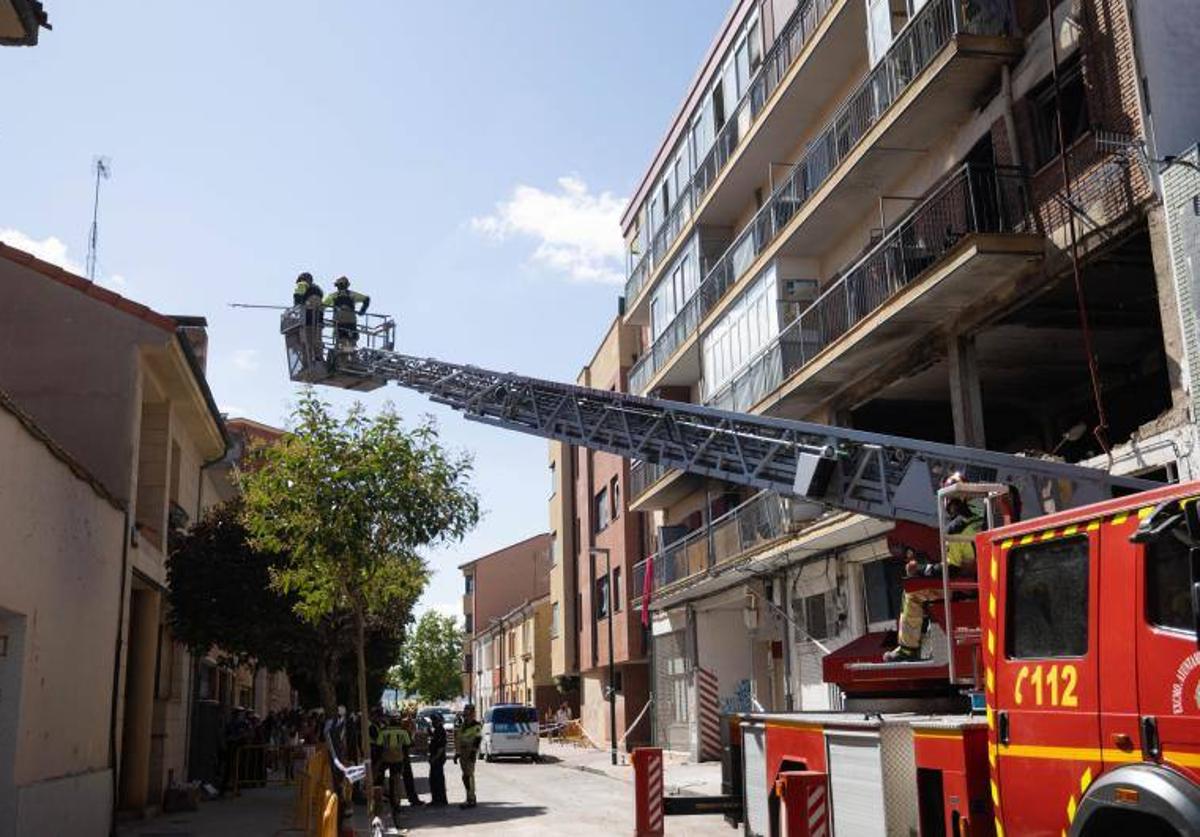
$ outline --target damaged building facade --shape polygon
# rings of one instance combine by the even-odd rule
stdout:
[[[1022,452],[1170,481],[1200,477],[1194,427],[1196,230],[1194,169],[1165,159],[1196,152],[1158,148],[1151,127],[1170,125],[1171,141],[1197,131],[1194,115],[1156,113],[1149,93],[1177,73],[1183,44],[1157,18],[1143,36],[1139,4],[1114,0],[1011,0],[743,0],[732,6],[622,219],[629,258],[623,324],[640,330],[642,351],[628,372],[628,391],[637,394],[1005,452]],[[897,544],[920,537],[905,524],[822,510],[770,492],[757,492],[638,461],[630,469],[627,505],[650,520],[650,556],[633,567],[633,607],[648,606],[655,743],[704,757],[718,755],[715,711],[836,709],[841,696],[822,679],[822,658],[870,633],[894,628],[901,598]],[[1139,63],[1139,50],[1154,39],[1155,66]]]

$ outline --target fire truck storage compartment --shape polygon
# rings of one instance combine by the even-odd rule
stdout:
[[[769,811],[770,793],[773,782],[767,780],[766,729],[764,723],[744,723],[742,727],[742,748],[745,808],[746,812],[745,834],[755,837],[766,837],[770,834]]]
[[[885,721],[874,723],[875,729],[826,729],[826,736],[833,814],[834,834],[908,837],[918,831],[916,770],[911,726],[905,721]]]

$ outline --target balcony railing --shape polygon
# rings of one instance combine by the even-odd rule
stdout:
[[[817,27],[836,0],[804,0],[795,10],[768,51],[745,92],[722,127],[707,154],[697,167],[676,203],[653,234],[647,250],[633,267],[626,284],[625,299],[630,302],[636,299],[653,270],[674,244],[686,222],[725,166],[774,91]]]
[[[764,491],[716,519],[707,527],[703,527],[668,545],[653,556],[654,590],[705,572],[712,567],[734,558],[786,534],[790,517],[790,500],[774,492]],[[644,588],[647,561],[643,560],[633,567],[633,595],[640,596]]]
[[[939,183],[918,205],[908,212],[875,246],[843,272],[813,303],[799,313],[767,348],[754,357],[730,382],[705,399],[709,406],[745,412],[833,342],[944,258],[965,236],[977,233],[1014,233],[1028,230],[1032,224],[1023,172],[1014,168],[964,165]]]
[[[642,461],[637,461],[632,464],[630,475],[630,501],[635,500],[645,493],[647,489],[664,476],[670,469],[662,464]]]
[[[873,68],[811,143],[783,183],[776,189],[701,282],[699,288],[630,371],[630,390],[643,395],[650,379],[668,360],[760,253],[767,248],[904,91],[959,32],[997,34],[1004,24],[990,16],[969,19],[960,6],[961,0],[931,0],[899,34],[883,58]]]

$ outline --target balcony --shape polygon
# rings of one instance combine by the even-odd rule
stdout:
[[[748,556],[763,547],[791,533],[791,504],[789,499],[774,492],[764,491],[716,519],[707,527],[696,530],[633,567],[633,590],[639,593],[644,589],[646,567],[651,560],[653,565],[653,588],[656,596],[670,586],[679,586],[712,570],[717,570],[729,562]]]
[[[895,39],[890,49],[842,105],[795,164],[786,180],[777,188],[717,262],[708,271],[697,290],[630,372],[630,390],[640,396],[654,386],[685,384],[696,379],[671,375],[668,369],[683,360],[689,373],[699,368],[695,336],[736,284],[755,274],[777,254],[816,254],[846,233],[872,209],[880,193],[911,168],[911,154],[926,150],[945,137],[947,127],[967,118],[974,111],[976,96],[993,82],[997,67],[1019,55],[1020,41],[998,35],[999,24],[986,17],[968,18],[957,0],[931,0]],[[909,149],[900,157],[909,162],[896,163],[897,149]]]
[[[705,156],[700,162],[679,198],[651,237],[649,246],[632,269],[626,283],[625,296],[631,312],[641,307],[640,293],[646,288],[655,268],[670,254],[696,208],[701,203],[784,80],[789,78],[789,71],[815,36],[823,33],[822,24],[832,8],[839,10],[854,0],[805,0],[797,6],[763,59],[743,96],[734,107]],[[822,78],[841,78],[832,68],[823,64]],[[862,26],[860,22],[855,35],[861,39]]]
[[[775,400],[788,399],[790,414],[805,414],[841,388],[880,368],[887,360],[904,356],[911,344],[1020,278],[1043,254],[1044,238],[1034,232],[1023,174],[1017,169],[964,166],[952,173],[781,331],[778,338],[744,367],[731,381],[705,399],[709,406],[738,411],[762,410],[762,400],[784,387]]]
[[[631,511],[645,511],[658,508],[666,508],[697,490],[700,484],[699,478],[694,475],[656,463],[637,461],[631,467],[630,482],[629,507]]]

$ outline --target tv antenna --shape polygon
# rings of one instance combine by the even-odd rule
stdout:
[[[94,282],[97,264],[98,224],[98,208],[100,185],[101,179],[109,179],[111,175],[111,159],[104,156],[96,156],[93,162],[93,167],[95,178],[93,216],[90,232],[86,267],[89,280]]]

